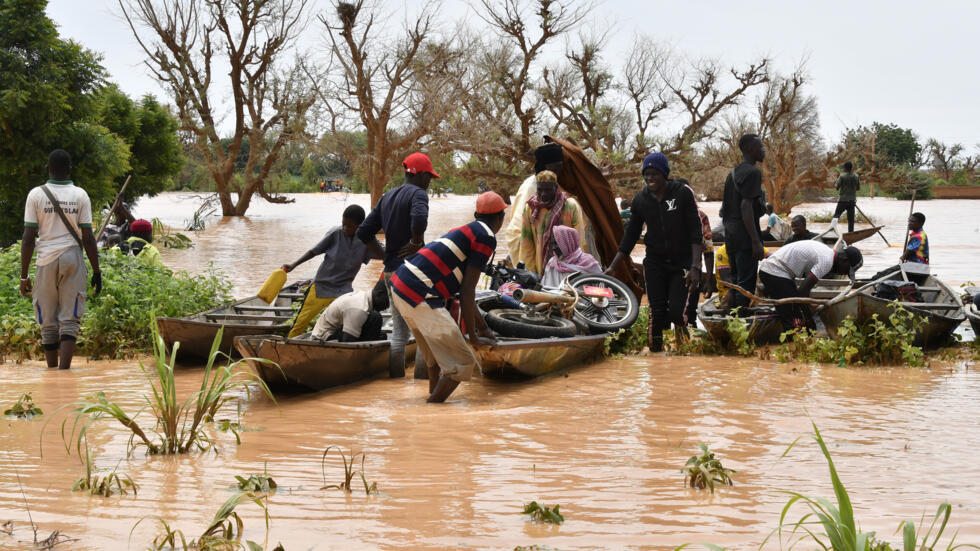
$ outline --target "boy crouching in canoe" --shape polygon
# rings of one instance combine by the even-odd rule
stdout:
[[[396,269],[391,278],[393,293],[392,302],[412,331],[430,364],[428,368],[429,392],[428,402],[444,402],[461,381],[468,381],[478,363],[472,348],[468,346],[459,326],[445,307],[445,301],[459,294],[462,318],[471,345],[493,345],[493,333],[482,318],[476,314],[475,288],[480,275],[496,249],[496,234],[502,227],[506,205],[503,199],[494,192],[486,192],[478,196],[474,221],[454,229],[423,247]]]

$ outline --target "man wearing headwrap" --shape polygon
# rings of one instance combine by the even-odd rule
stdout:
[[[537,193],[529,199],[522,215],[521,234],[517,256],[512,258],[515,263],[523,262],[528,270],[541,275],[547,262],[554,253],[554,249],[551,245],[553,241],[553,229],[557,226],[568,226],[577,230],[580,236],[585,234],[586,226],[581,207],[577,201],[559,188],[556,173],[546,170],[537,174]]]
[[[580,236],[575,229],[565,226],[555,226],[553,230],[553,239],[554,255],[547,262],[544,272],[542,282],[543,286],[554,287],[559,286],[564,278],[573,273],[598,273],[602,271],[599,262],[591,255],[583,251],[580,244]]]
[[[685,309],[689,289],[698,290],[701,275],[703,242],[702,225],[693,191],[683,181],[667,179],[670,171],[666,155],[656,152],[645,156],[642,165],[642,174],[647,186],[637,194],[632,203],[632,214],[618,252],[606,272],[612,274],[629,255],[646,225],[644,268],[647,294],[650,305],[649,347],[652,353],[663,351],[663,332],[672,322],[679,337],[686,336]]]
[[[503,232],[503,237],[507,245],[511,259],[516,264],[521,242],[522,214],[527,203],[537,192],[537,184],[536,175],[544,170],[548,170],[556,174],[560,174],[563,167],[564,156],[561,146],[550,141],[537,148],[534,153],[535,157],[534,175],[528,177],[520,186],[511,204],[512,218]]]

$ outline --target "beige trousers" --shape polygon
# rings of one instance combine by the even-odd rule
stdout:
[[[427,359],[440,367],[442,374],[460,382],[469,380],[479,363],[472,349],[465,339],[456,322],[445,308],[433,308],[424,302],[414,307],[392,292],[393,304],[413,333],[417,344],[424,352]]]

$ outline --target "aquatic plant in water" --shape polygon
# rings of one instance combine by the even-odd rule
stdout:
[[[171,527],[164,519],[158,519],[161,530],[152,540],[150,548],[157,551],[182,549],[183,550],[223,550],[246,549],[250,551],[260,551],[265,548],[256,542],[248,540],[243,541],[245,523],[235,509],[243,502],[250,502],[259,506],[264,514],[267,536],[270,518],[268,510],[267,497],[255,495],[249,492],[239,492],[228,499],[215,514],[210,524],[198,538],[189,540],[182,530]],[[272,551],[282,551],[281,543],[275,547]]]
[[[102,475],[96,474],[93,470],[94,458],[85,445],[84,463],[86,472],[72,485],[72,491],[87,491],[93,495],[100,495],[104,497],[109,497],[115,494],[126,495],[131,492],[135,495],[138,493],[138,485],[129,475],[117,473],[116,469],[112,469],[106,474]]]
[[[67,419],[62,425],[62,438],[68,446],[73,439],[81,454],[81,444],[91,423],[103,417],[114,419],[131,431],[130,450],[145,445],[149,454],[184,454],[196,449],[203,451],[213,448],[214,443],[205,428],[214,421],[215,414],[241,390],[250,395],[249,383],[253,383],[270,398],[274,400],[270,390],[262,380],[250,372],[236,369],[240,361],[221,366],[215,366],[216,361],[225,355],[218,350],[223,334],[223,327],[219,330],[212,345],[199,390],[181,402],[177,395],[174,371],[179,343],[175,343],[169,357],[167,349],[154,320],[150,327],[153,346],[153,364],[150,370],[141,362],[141,369],[148,375],[151,391],[145,398],[155,419],[154,427],[146,429],[101,391],[77,404],[70,437],[66,436]]]
[[[524,505],[523,510],[523,514],[528,515],[535,521],[553,524],[562,524],[564,521],[564,517],[560,512],[560,506],[556,504],[552,506],[541,506],[537,501],[533,501]]]
[[[925,356],[922,348],[912,344],[916,333],[926,321],[899,305],[891,305],[893,311],[886,320],[882,320],[876,313],[868,323],[859,325],[851,319],[844,319],[837,329],[835,338],[831,339],[814,336],[811,331],[803,330],[787,331],[780,335],[781,344],[772,351],[778,361],[810,361],[824,363],[834,363],[840,366],[869,364],[882,365],[893,365],[897,364],[918,367],[924,365]]]
[[[4,416],[11,416],[19,418],[30,418],[42,415],[43,411],[34,404],[31,393],[29,392],[24,394],[8,409],[4,411]]]
[[[339,489],[352,494],[352,482],[355,476],[360,475],[366,495],[374,493],[378,493],[377,483],[373,482],[369,484],[364,473],[365,454],[362,452],[356,454],[351,451],[347,454],[338,446],[329,446],[324,450],[321,460],[321,465],[322,477],[324,485],[320,490],[329,489]],[[327,485],[326,481],[325,464],[327,456],[332,450],[336,450],[339,454],[343,463],[344,475],[344,480],[337,484]],[[360,457],[360,471],[355,470],[356,462],[358,457]]]
[[[947,527],[952,508],[948,502],[941,504],[928,527],[924,515],[917,526],[913,521],[904,521],[898,526],[904,538],[901,547],[895,547],[877,538],[875,532],[862,532],[855,516],[849,495],[839,476],[828,448],[816,424],[812,423],[814,438],[827,462],[836,500],[836,504],[819,497],[811,497],[792,491],[787,492],[791,497],[781,511],[779,525],[763,542],[762,547],[773,535],[777,535],[781,546],[784,541],[784,530],[790,529],[786,537],[791,548],[802,542],[811,541],[821,548],[837,551],[890,551],[897,548],[906,551],[919,551],[941,549],[949,551],[960,548],[980,549],[974,545],[955,544],[956,534],[951,537],[944,547],[939,547],[939,541]],[[796,521],[788,521],[787,516],[797,504],[803,505],[808,511]]]
[[[604,342],[603,351],[605,356],[618,355],[625,355],[636,354],[642,351],[647,345],[648,336],[647,335],[649,319],[649,307],[644,306],[639,309],[638,316],[636,320],[630,327],[619,330],[607,336]]]
[[[254,474],[247,477],[236,475],[238,489],[242,491],[256,493],[271,493],[275,491],[278,485],[273,478],[268,475],[267,469],[264,468],[263,474]]]
[[[175,231],[163,224],[159,218],[153,218],[151,222],[154,236],[154,241],[167,248],[182,249],[193,247],[193,243],[191,239],[182,233]]]
[[[736,471],[724,467],[720,460],[709,449],[706,443],[699,444],[701,453],[690,457],[681,471],[685,474],[685,484],[693,488],[703,489],[708,488],[714,494],[715,484],[734,485],[731,477]]]

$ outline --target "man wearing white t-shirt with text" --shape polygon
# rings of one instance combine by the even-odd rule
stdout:
[[[862,255],[856,247],[849,247],[838,252],[818,240],[806,240],[785,245],[760,263],[759,278],[764,287],[764,293],[768,298],[777,299],[796,297],[808,297],[812,289],[819,279],[832,272],[836,274],[847,275],[854,281],[854,274],[864,261]],[[805,327],[813,328],[812,315],[805,305],[794,304],[788,305],[776,305],[777,311],[786,329]],[[798,287],[795,280],[799,278],[804,280]]]
[[[83,246],[92,266],[92,282],[97,296],[101,291],[102,282],[96,243],[92,230],[92,212],[90,200],[86,192],[70,181],[71,157],[65,150],[57,149],[50,153],[48,161],[49,179],[46,184],[33,188],[27,198],[24,220],[25,227],[21,247],[21,268],[20,291],[23,296],[32,296],[35,314],[41,327],[42,344],[48,368],[70,369],[84,308],[87,288],[87,270],[82,253]],[[37,255],[36,285],[29,278],[30,263],[36,249]]]

